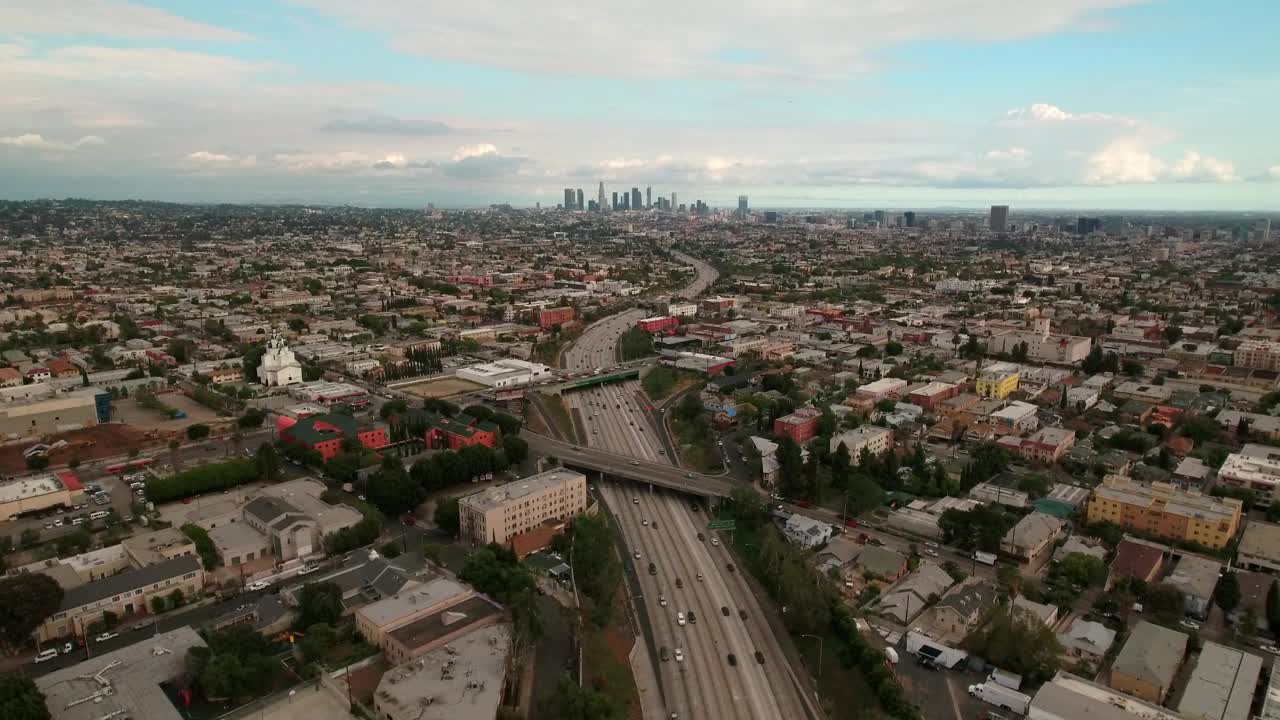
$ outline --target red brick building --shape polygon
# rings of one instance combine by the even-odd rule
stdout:
[[[435,448],[447,447],[452,450],[473,445],[483,445],[492,449],[497,444],[499,429],[496,424],[489,421],[480,421],[468,415],[463,414],[453,418],[441,418],[429,424],[425,437],[428,447]]]
[[[57,379],[79,377],[80,371],[78,367],[66,360],[58,358],[52,358],[46,361],[45,365],[51,373],[53,378]]]
[[[671,316],[658,316],[656,317],[646,318],[639,320],[637,324],[640,329],[650,333],[656,333],[674,329],[679,325],[678,319]]]
[[[306,417],[291,424],[284,423],[284,417],[279,428],[279,436],[282,441],[300,445],[317,452],[326,461],[340,453],[343,439],[349,437],[357,438],[363,447],[370,449],[382,448],[388,444],[386,429],[369,423],[362,423],[346,415],[338,414],[325,414]]]
[[[806,407],[797,410],[789,415],[778,418],[774,421],[773,431],[775,435],[788,437],[803,446],[816,435],[818,426],[821,419],[821,413],[813,408]]]
[[[543,328],[548,328],[561,325],[572,321],[576,315],[573,307],[561,307],[559,308],[548,308],[540,310],[538,321],[539,326]]]
[[[932,382],[907,394],[906,402],[923,408],[927,412],[933,412],[938,405],[959,395],[962,390],[962,386],[948,383]]]

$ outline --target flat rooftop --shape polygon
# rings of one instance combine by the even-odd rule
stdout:
[[[464,497],[461,502],[467,506],[481,512],[500,507],[511,501],[571,482],[580,481],[585,483],[585,474],[563,468],[555,468],[534,475]]]
[[[1206,640],[1184,691],[1178,710],[1189,717],[1198,717],[1213,720],[1249,720],[1253,696],[1262,670],[1262,658]]]
[[[406,648],[418,648],[428,645],[446,635],[496,616],[502,612],[502,608],[482,596],[473,596],[461,602],[395,629],[388,634]]]
[[[375,694],[374,702],[380,713],[396,720],[412,717],[418,720],[491,720],[495,717],[500,699],[510,641],[509,625],[501,624],[480,629],[423,656],[412,662],[392,669],[385,673]]]
[[[205,643],[191,627],[184,626],[155,637],[147,637],[134,644],[36,678],[35,682],[46,697],[46,704],[53,720],[100,720],[104,718],[128,718],[154,720],[182,720],[182,715],[160,688],[160,683],[178,678],[184,673],[187,651],[193,647],[204,647]]]
[[[439,605],[452,599],[465,596],[473,592],[470,588],[444,576],[434,578],[424,584],[400,592],[360,608],[358,612],[374,625],[380,628],[387,626],[422,609]]]
[[[0,503],[6,503],[40,496],[60,491],[65,489],[63,483],[52,474],[46,474],[15,480],[0,484]]]

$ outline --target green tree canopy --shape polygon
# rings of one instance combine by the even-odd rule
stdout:
[[[15,672],[0,676],[0,718],[7,720],[49,720],[51,716],[47,708],[45,697],[31,678],[19,676]]]
[[[606,695],[590,687],[582,687],[567,677],[562,677],[554,692],[543,700],[539,706],[540,717],[555,718],[559,720],[621,720],[625,717],[623,708]]]

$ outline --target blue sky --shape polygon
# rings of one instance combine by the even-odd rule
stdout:
[[[1280,51],[1267,35],[1280,21],[1280,4],[1255,0],[1211,4],[1189,0],[900,0],[890,3],[777,3],[760,0],[651,1],[635,14],[611,4],[482,0],[452,4],[389,0],[224,1],[219,3],[58,0],[0,1],[0,197],[138,197],[182,201],[345,202],[374,205],[555,204],[564,187],[623,189],[636,185],[722,205],[747,192],[755,206],[933,207],[1007,203],[1022,207],[1276,210],[1280,204],[1280,146],[1271,127],[1280,109]]]

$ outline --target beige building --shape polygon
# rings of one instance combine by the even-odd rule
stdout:
[[[97,394],[100,390],[86,390],[78,392],[25,402],[14,402],[0,407],[0,434],[17,437],[30,437],[97,425],[99,420]]]
[[[282,562],[323,552],[323,539],[329,535],[359,523],[363,516],[356,510],[346,505],[329,505],[320,499],[325,489],[323,483],[310,479],[299,479],[264,488],[261,494],[248,502],[243,509],[244,524],[261,535],[264,542],[256,543],[249,539],[242,528],[223,526],[211,531],[211,538],[217,532],[216,546],[225,559],[241,556],[247,562],[246,552],[265,546]]]
[[[532,530],[548,519],[566,520],[583,512],[587,505],[586,479],[583,474],[563,468],[557,468],[464,497],[459,504],[461,536],[479,544],[490,543],[506,544],[510,537]]]
[[[384,674],[371,701],[378,720],[490,720],[498,715],[510,649],[510,625],[489,625],[451,641],[447,647],[440,647],[423,655],[415,662],[390,669]]]
[[[1111,687],[1152,703],[1159,704],[1163,702],[1169,691],[1184,657],[1188,640],[1188,635],[1142,620],[1135,626],[1112,666],[1110,680]]]
[[[151,602],[154,597],[166,597],[178,589],[189,599],[200,594],[203,585],[204,575],[199,559],[187,556],[164,561],[160,563],[113,575],[67,590],[57,611],[36,630],[40,642],[83,635],[92,623],[102,619],[104,612],[112,612],[121,620],[151,612]]]
[[[449,578],[438,577],[423,584],[410,587],[382,600],[359,608],[355,613],[356,626],[369,643],[380,647],[389,664],[401,664],[411,661],[479,628],[502,621],[505,616],[502,607],[470,588]]]
[[[1233,364],[1238,367],[1271,370],[1280,370],[1280,342],[1261,340],[1245,340],[1235,349],[1233,357]]]
[[[151,565],[179,557],[196,556],[195,544],[188,537],[176,528],[168,528],[124,539],[121,544],[133,565],[140,567]]]
[[[1140,484],[1123,476],[1109,475],[1093,491],[1088,504],[1087,518],[1089,523],[1108,522],[1125,528],[1143,531],[1162,538],[1194,542],[1213,549],[1225,547],[1239,531],[1242,515],[1242,501],[1232,498],[1214,498],[1193,490],[1183,491],[1167,483]]]
[[[58,506],[71,507],[83,501],[83,487],[74,473],[70,471],[57,472],[30,476],[0,484],[0,520],[12,520],[22,513],[36,512]]]

